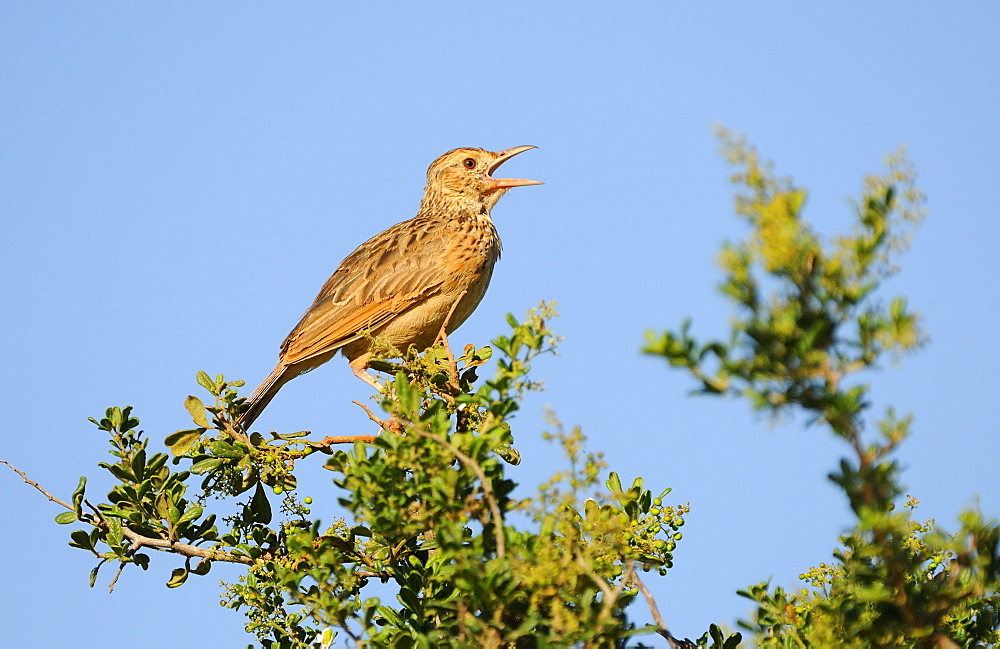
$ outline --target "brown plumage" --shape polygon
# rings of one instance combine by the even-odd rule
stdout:
[[[446,318],[449,333],[462,324],[479,304],[486,290],[502,246],[489,212],[503,194],[512,187],[541,184],[534,180],[492,178],[491,174],[508,158],[535,147],[521,146],[498,152],[465,147],[444,153],[429,166],[424,196],[416,216],[392,227],[370,239],[345,258],[281,346],[278,365],[254,392],[239,422],[248,428],[286,382],[330,360],[339,350],[347,359],[355,375],[377,388],[375,379],[367,372],[372,337],[379,336],[394,347],[405,351],[411,344],[422,350],[434,343]]]

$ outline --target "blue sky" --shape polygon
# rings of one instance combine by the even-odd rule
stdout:
[[[497,3],[280,3],[6,3],[0,23],[0,268],[3,291],[0,455],[64,498],[84,473],[106,487],[94,464],[105,459],[106,442],[86,420],[110,405],[131,404],[155,440],[188,423],[182,403],[199,368],[256,384],[272,368],[279,344],[341,259],[369,236],[415,214],[430,160],[454,146],[539,146],[504,167],[506,175],[539,179],[546,185],[513,190],[493,211],[505,248],[486,299],[452,341],[482,344],[503,331],[505,312],[522,313],[543,299],[559,301],[562,352],[535,365],[549,390],[530,399],[513,429],[525,462],[510,473],[529,493],[561,460],[541,439],[547,406],[568,426],[578,425],[625,480],[637,475],[692,507],[671,573],[651,584],[665,618],[676,635],[697,636],[712,622],[731,622],[749,611],[735,590],[766,579],[788,587],[805,568],[824,561],[851,520],[842,495],[824,478],[847,450],[799,418],[775,424],[756,418],[742,402],[691,398],[688,378],[639,353],[646,329],[674,328],[689,315],[700,335],[722,335],[730,309],[714,288],[721,277],[713,261],[722,241],[743,235],[712,129],[716,122],[745,133],[766,157],[810,191],[806,217],[826,235],[846,228],[864,175],[882,170],[882,156],[906,144],[931,210],[884,296],[904,293],[923,316],[932,343],[917,354],[872,376],[877,413],[889,405],[915,415],[914,435],[899,454],[909,492],[923,501],[919,513],[952,529],[959,510],[976,501],[989,516],[1000,517],[1000,428],[996,416],[1000,317],[1000,156],[1000,4],[718,3],[539,3],[523,9]],[[218,606],[218,579],[238,574],[222,568],[169,592],[163,586],[175,559],[156,555],[150,573],[126,572],[108,596],[109,573],[88,589],[90,558],[66,545],[69,529],[51,522],[59,510],[9,472],[0,472],[0,626],[14,647],[176,646],[244,646],[243,616]],[[259,426],[339,435],[372,431],[352,401],[369,395],[340,358],[286,386],[259,421]],[[334,500],[328,472],[307,469],[302,491],[316,499],[315,513]]]

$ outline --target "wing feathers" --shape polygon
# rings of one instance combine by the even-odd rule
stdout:
[[[446,240],[439,222],[419,217],[392,227],[368,241],[349,255],[322,287],[315,301],[283,343],[280,358],[283,364],[292,365],[316,356],[327,354],[359,338],[367,330],[376,330],[417,303],[439,292],[454,276],[444,265]]]

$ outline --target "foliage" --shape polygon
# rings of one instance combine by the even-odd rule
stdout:
[[[669,569],[688,507],[663,504],[669,489],[655,496],[639,477],[626,488],[614,472],[600,488],[605,466],[600,456],[585,452],[580,430],[566,432],[556,423],[551,437],[563,446],[570,466],[542,486],[536,498],[518,499],[506,464],[519,462],[509,423],[526,392],[541,387],[527,377],[532,361],[558,343],[545,321],[555,314],[545,303],[521,322],[508,315],[510,335],[498,337],[490,348],[468,345],[456,359],[446,342],[418,355],[411,350],[398,362],[378,361],[374,366],[393,375],[380,396],[384,420],[363,406],[382,433],[354,438],[349,450],[332,450],[338,438],[309,441],[308,432],[262,435],[234,424],[245,407],[236,383],[200,372],[196,380],[212,397],[211,406],[191,395],[184,401],[196,427],[169,434],[165,441],[182,471],[172,471],[163,452],[147,457],[148,442],[128,408],[111,408],[97,426],[111,437],[116,462],[101,464],[117,481],[106,501],[95,506],[86,501],[84,479],[73,499],[73,511],[58,516],[59,523],[84,522],[90,529],[72,532],[73,545],[91,551],[103,563],[149,565],[146,548],[172,551],[185,556],[167,586],[178,587],[192,574],[204,575],[217,560],[247,565],[247,574],[225,588],[223,604],[247,613],[247,627],[265,647],[330,646],[337,636],[369,647],[466,646],[623,646],[637,633],[669,634],[661,625],[636,626],[626,611],[646,590],[639,573]],[[311,499],[296,496],[296,463],[313,456],[325,457],[345,516],[323,522],[309,519]],[[480,381],[478,373],[495,353],[494,377]],[[226,517],[206,513],[210,505],[236,504]],[[269,493],[282,496],[280,508],[273,506]]]
[[[851,453],[829,477],[843,490],[858,520],[834,555],[836,562],[809,570],[801,576],[813,587],[794,594],[763,582],[741,593],[758,604],[753,620],[743,623],[762,647],[992,646],[1000,641],[997,592],[1000,581],[999,527],[972,510],[962,514],[960,530],[949,535],[930,522],[918,523],[911,518],[916,499],[897,509],[903,490],[894,453],[910,431],[911,417],[899,417],[891,410],[873,422],[877,434],[867,433],[870,386],[857,378],[856,373],[876,367],[882,356],[896,357],[919,346],[925,339],[917,316],[900,296],[885,303],[875,295],[881,283],[895,271],[894,255],[907,247],[908,227],[920,222],[922,196],[914,185],[914,174],[901,152],[888,158],[887,174],[866,179],[853,232],[826,243],[801,217],[807,193],[789,180],[776,178],[768,165],[741,139],[722,129],[725,156],[739,169],[732,180],[744,190],[736,198],[736,210],[752,228],[746,241],[725,245],[719,259],[726,276],[721,291],[739,307],[729,341],[698,342],[690,333],[690,321],[678,331],[649,335],[646,352],[663,356],[671,365],[688,370],[700,383],[700,393],[744,397],[756,409],[776,416],[795,410],[807,413],[811,424],[824,426],[848,444]]]
[[[671,636],[640,574],[670,570],[688,505],[668,506],[637,477],[628,487],[584,446],[580,430],[565,431],[553,415],[550,438],[560,443],[569,463],[530,498],[519,497],[507,470],[521,460],[509,424],[526,393],[541,387],[528,377],[531,363],[558,343],[545,321],[555,314],[545,303],[522,322],[508,315],[509,334],[480,349],[468,344],[456,358],[445,339],[424,353],[387,351],[372,367],[389,375],[378,399],[384,418],[360,404],[381,434],[310,439],[308,431],[263,435],[234,424],[245,407],[239,383],[199,372],[196,380],[212,397],[209,405],[192,395],[184,402],[195,426],[166,436],[175,471],[166,453],[153,453],[130,408],[110,408],[96,426],[111,439],[114,462],[100,464],[118,482],[97,506],[87,500],[85,477],[67,503],[19,475],[68,510],[55,518],[60,524],[83,523],[70,542],[98,558],[91,585],[105,564],[117,564],[111,587],[127,566],[149,567],[151,550],[171,552],[183,559],[166,585],[176,587],[220,561],[245,565],[246,573],[223,593],[223,604],[247,614],[247,628],[267,648],[329,647],[336,641],[371,647],[623,647],[641,633],[658,633],[673,647],[735,649],[743,638],[713,625],[696,643]],[[896,454],[913,421],[890,410],[873,418],[864,373],[919,347],[926,339],[917,316],[900,296],[885,302],[878,293],[923,212],[914,174],[902,152],[888,158],[888,172],[866,179],[851,233],[826,241],[802,218],[807,192],[774,173],[742,139],[723,129],[724,153],[736,167],[736,211],[750,226],[746,240],[724,246],[719,260],[726,276],[720,289],[738,307],[728,341],[699,342],[686,321],[677,332],[650,333],[645,350],[692,374],[702,394],[734,396],[775,417],[802,411],[812,426],[828,429],[850,449],[830,478],[844,493],[857,519],[829,562],[807,570],[800,577],[809,586],[793,591],[761,582],[740,592],[755,603],[752,619],[740,623],[760,647],[983,647],[1000,645],[1000,526],[969,509],[953,534],[913,517],[918,501],[904,496]],[[310,518],[312,500],[295,493],[300,463],[324,456],[344,515],[323,522]],[[655,623],[638,626],[629,615],[642,594]],[[488,380],[477,376],[492,359],[495,370]]]

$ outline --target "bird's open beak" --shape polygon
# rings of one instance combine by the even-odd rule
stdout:
[[[507,178],[494,179],[491,176],[499,166],[514,156],[523,152],[537,147],[530,145],[525,145],[511,148],[497,153],[495,161],[488,167],[486,179],[490,182],[490,191],[514,187],[534,185],[540,185],[544,183],[534,180]]]

